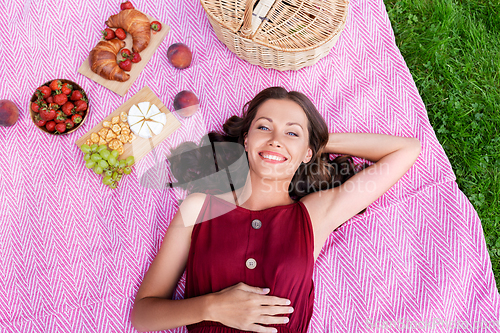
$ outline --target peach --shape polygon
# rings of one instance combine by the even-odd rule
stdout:
[[[17,107],[12,101],[8,100],[0,100],[0,126],[10,126],[14,125],[17,121],[19,116],[19,111]]]
[[[189,117],[193,115],[197,111],[199,107],[199,100],[197,96],[192,92],[188,90],[184,90],[176,94],[174,98],[174,104],[173,102],[174,109],[180,116],[185,117]]]
[[[175,67],[179,69],[183,69],[188,67],[191,63],[192,58],[192,54],[188,46],[182,43],[176,43],[169,46],[167,53],[167,57],[170,63]]]

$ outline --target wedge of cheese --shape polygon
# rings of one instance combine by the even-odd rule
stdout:
[[[146,101],[147,102],[141,102],[136,105],[133,105],[129,110],[127,120],[131,131],[138,136],[144,138],[150,138],[161,133],[166,122],[166,116],[156,105]]]

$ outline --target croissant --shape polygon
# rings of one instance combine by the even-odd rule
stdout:
[[[107,26],[111,28],[121,28],[131,34],[133,40],[133,44],[132,48],[134,52],[140,52],[148,46],[151,37],[150,22],[147,16],[141,12],[135,9],[126,9],[115,15],[110,16],[106,23]]]
[[[122,82],[129,80],[130,75],[124,72],[119,66],[116,59],[118,51],[126,45],[124,41],[117,39],[110,39],[112,40],[100,41],[91,51],[89,57],[89,64],[92,71],[104,78],[110,80],[114,80]]]

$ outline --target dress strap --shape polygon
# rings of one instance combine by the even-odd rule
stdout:
[[[234,189],[232,189],[232,191],[233,197],[237,206],[239,206],[239,205],[236,194]]]

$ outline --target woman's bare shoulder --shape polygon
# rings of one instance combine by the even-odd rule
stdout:
[[[190,193],[186,198],[181,204],[179,208],[179,211],[182,217],[183,224],[187,227],[192,226],[196,223],[197,218],[202,208],[207,195],[203,193]]]

